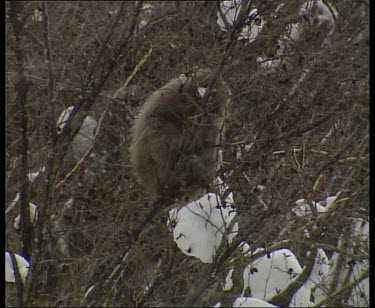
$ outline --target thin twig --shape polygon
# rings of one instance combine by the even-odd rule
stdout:
[[[16,258],[13,252],[12,251],[8,251],[9,255],[11,259],[13,270],[15,281],[17,292],[17,296],[19,308],[23,306],[23,300],[22,302],[23,296],[23,282],[20,273]]]
[[[91,143],[89,147],[84,154],[79,160],[69,173],[65,176],[63,180],[62,180],[57,184],[56,184],[55,188],[58,188],[67,181],[72,174],[76,171],[83,162],[87,156],[91,151],[98,136],[101,130],[104,117],[108,110],[108,106],[103,112],[100,117],[94,136]]]
[[[14,50],[17,61],[18,73],[17,71],[16,100],[15,105],[19,107],[20,113],[20,122],[21,140],[20,144],[21,164],[20,177],[21,181],[20,194],[20,220],[21,226],[22,248],[23,254],[29,257],[31,253],[32,239],[33,234],[30,220],[29,197],[28,162],[29,145],[28,132],[29,120],[27,110],[27,97],[30,83],[28,78],[26,76],[25,56],[22,47],[22,32],[24,21],[19,16],[23,8],[19,2],[10,2],[10,14],[15,37]]]
[[[151,46],[150,48],[146,55],[138,62],[130,76],[128,77],[123,86],[120,87],[115,93],[113,97],[115,100],[121,92],[125,89],[133,78],[140,68],[147,60],[151,54],[153,50]]]
[[[43,244],[43,231],[48,215],[48,210],[50,203],[51,187],[53,182],[54,174],[50,172],[55,162],[55,146],[57,139],[55,127],[55,78],[50,37],[49,32],[49,19],[47,6],[45,2],[42,3],[43,19],[43,33],[45,57],[48,67],[48,105],[50,109],[49,112],[49,124],[50,134],[49,145],[50,151],[48,154],[48,162],[46,165],[46,177],[47,179],[44,192],[44,207],[39,208],[39,222],[36,231],[35,240],[36,244],[32,253],[31,260],[34,261],[30,263],[28,284],[25,285],[24,300],[23,298],[24,303],[29,303],[33,293],[32,290],[34,286],[34,280],[35,276],[34,271],[35,266],[38,262],[40,256],[41,248]]]

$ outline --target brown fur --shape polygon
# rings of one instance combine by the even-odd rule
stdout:
[[[202,99],[197,93],[198,87],[206,88],[212,75],[210,70],[201,70],[189,76],[182,75],[178,78],[172,80],[163,87],[152,94],[146,101],[139,115],[135,121],[133,129],[133,142],[131,148],[131,157],[134,170],[145,190],[152,196],[157,196],[166,188],[171,197],[186,195],[190,197],[200,191],[213,180],[218,149],[223,137],[225,118],[230,100],[229,95],[229,89],[223,81],[218,80],[207,103],[202,106]]]

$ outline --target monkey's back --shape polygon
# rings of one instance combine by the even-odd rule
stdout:
[[[139,115],[135,121],[133,129],[133,142],[131,148],[131,157],[134,170],[144,188],[149,194],[154,196],[160,194],[165,187],[175,194],[181,190],[190,195],[211,182],[214,174],[218,147],[223,136],[223,127],[229,101],[229,93],[226,84],[219,80],[214,87],[215,91],[210,99],[203,105],[199,103],[203,100],[198,95],[198,87],[206,88],[212,73],[206,70],[198,72],[192,76],[181,75],[179,78],[173,79],[163,87],[152,94],[146,101]]]

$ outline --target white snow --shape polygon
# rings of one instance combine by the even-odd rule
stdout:
[[[328,258],[324,250],[318,247],[313,268],[305,284],[305,287],[310,289],[314,288],[318,285],[320,285],[324,283],[327,279],[329,274],[329,268]]]
[[[89,116],[87,116],[84,120],[84,121],[79,131],[74,138],[72,142],[72,148],[74,157],[77,159],[81,158],[90,147],[92,146],[95,130],[97,126],[97,122],[93,117]]]
[[[38,218],[38,213],[37,204],[33,202],[29,202],[30,214],[30,221],[32,225],[34,225]],[[20,224],[20,215],[18,215],[14,220],[14,225],[15,230],[19,231],[21,227]]]
[[[148,25],[149,21],[150,21],[152,16],[155,9],[156,8],[152,5],[148,3],[143,3],[142,7],[140,9],[139,26],[139,30],[143,28]]]
[[[15,196],[11,203],[5,212],[6,214],[10,212],[17,204],[20,198],[20,194],[18,191]]]
[[[241,9],[242,1],[240,0],[233,0],[231,1],[224,1],[220,3],[220,9],[222,14],[218,11],[217,14],[217,23],[222,31],[228,31],[226,24],[231,27],[235,22]],[[245,40],[249,43],[253,42],[262,30],[266,22],[259,16],[256,7],[250,11],[249,16],[252,20],[250,26],[244,26],[237,40]],[[223,20],[222,15],[225,18],[225,21]]]
[[[84,295],[84,298],[86,298],[89,294],[95,287],[95,285],[91,285],[93,286],[90,286],[87,290]]]
[[[33,21],[40,22],[44,20],[44,17],[42,11],[39,9],[35,9],[33,14],[31,18]]]
[[[22,282],[25,283],[29,268],[29,264],[28,262],[25,258],[18,254],[14,254],[17,265]],[[11,258],[9,252],[5,252],[5,281],[8,282],[15,282],[15,278],[14,269]]]
[[[308,278],[306,281],[296,293],[293,298],[291,304],[292,307],[306,307],[311,306],[315,303],[310,302],[311,292],[314,298],[314,302],[317,303],[325,297],[324,287],[323,287],[328,279],[330,268],[328,257],[323,249],[318,248],[316,253],[315,262]]]
[[[310,301],[311,293],[311,289],[305,287],[305,285],[302,285],[297,291],[294,295],[289,305],[289,307],[309,307],[313,305],[314,304]]]
[[[340,238],[338,245],[338,249],[345,250],[349,253],[346,256],[345,251],[341,253],[344,259],[344,263],[338,261],[340,256],[338,252],[334,252],[328,263],[329,265],[329,270],[326,275],[326,285],[332,284],[332,278],[335,277],[337,286],[336,288],[344,287],[344,284],[353,282],[357,280],[369,270],[369,258],[367,257],[369,250],[369,225],[368,221],[358,219],[352,223],[352,232],[351,236],[352,240],[348,246],[343,245],[343,240]],[[369,306],[369,292],[368,279],[364,278],[351,290],[351,294],[348,300],[348,304],[357,307]],[[350,265],[349,264],[351,260],[348,255],[353,253],[360,255],[362,254],[363,258],[354,262]],[[320,292],[320,299],[322,299],[326,296],[324,292]],[[339,272],[338,278],[333,274],[338,270]],[[345,280],[349,277],[348,281]]]
[[[288,285],[298,277],[298,275],[302,273],[302,269],[295,255],[289,249],[281,249],[269,253],[257,259],[246,266],[243,274],[244,284],[243,292],[250,287],[252,297],[268,301],[273,297],[287,288]]]
[[[306,199],[302,198],[297,200],[292,210],[292,212],[296,214],[299,218],[300,217],[312,216],[313,212],[312,214],[311,208]],[[342,192],[338,192],[337,194],[332,196],[328,196],[325,201],[320,202],[322,201],[315,202],[317,201],[312,201],[312,205],[316,210],[317,213],[323,213],[327,212],[337,199],[341,193]],[[325,206],[321,205],[325,203]]]
[[[313,213],[312,213],[310,205],[308,204],[306,199],[300,199],[295,202],[295,206],[293,207],[292,212],[296,214],[299,218],[300,217],[312,216]],[[312,206],[316,208],[317,213],[324,213],[326,210],[326,208],[322,206],[321,206],[319,202],[312,201]]]
[[[293,55],[293,46],[300,38],[302,34],[306,29],[308,27],[312,25],[317,26],[323,26],[326,31],[326,38],[323,44],[327,44],[327,38],[334,32],[336,23],[335,19],[338,15],[337,12],[331,4],[327,0],[325,4],[322,0],[308,0],[300,7],[299,14],[303,22],[292,23],[288,24],[285,29],[285,34],[280,36],[278,40],[278,49],[275,56],[272,58],[258,57],[257,62],[263,69],[270,69],[279,67],[282,63],[282,59],[288,60],[288,56]],[[273,18],[277,18],[279,14],[272,14]],[[279,10],[280,4],[275,11]]]
[[[280,307],[269,303],[257,298],[251,297],[238,297],[233,304],[233,307]]]
[[[57,130],[58,134],[62,134],[61,133],[66,125],[70,115],[74,109],[74,106],[69,106],[69,107],[62,111],[57,121]]]
[[[33,173],[33,172],[28,173],[28,177],[30,182],[33,182],[39,175],[41,173],[45,172],[45,164],[43,167],[38,170],[38,171]]]
[[[202,87],[198,87],[197,90],[197,96],[201,98],[203,98],[207,88]]]
[[[230,291],[232,289],[233,285],[232,275],[234,270],[232,267],[228,272],[227,276],[226,277],[224,286],[223,290],[226,291]]]
[[[74,157],[77,159],[81,158],[92,145],[94,136],[95,130],[97,126],[97,122],[92,116],[87,116],[84,120],[81,126],[79,131],[74,138],[72,142],[72,149]],[[70,115],[74,109],[74,106],[71,106],[63,110],[59,117],[57,122],[57,126],[58,134],[61,134],[66,125]]]
[[[325,4],[322,0],[314,0],[316,1],[307,0],[302,6],[299,13],[300,17],[305,16],[309,19],[309,22],[318,25],[323,25],[329,29],[335,28],[335,18],[337,18],[338,14],[334,7],[328,0]]]
[[[352,289],[348,302],[349,305],[356,307],[369,307],[369,301],[370,303],[369,296],[369,278],[367,278],[363,280],[357,285]]]
[[[180,250],[187,255],[196,257],[205,263],[211,263],[222,240],[224,234],[226,237],[231,233],[228,229],[230,223],[236,214],[236,210],[229,205],[223,206],[219,196],[213,193],[208,193],[198,200],[194,201],[179,209],[172,209],[169,214],[170,220],[172,226],[173,236],[176,243]]]

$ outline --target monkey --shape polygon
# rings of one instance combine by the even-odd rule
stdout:
[[[208,69],[200,69],[193,73],[181,75],[177,78],[171,80],[164,86],[156,91],[147,98],[138,116],[134,122],[132,132],[132,143],[130,149],[130,153],[133,171],[149,196],[156,197],[167,191],[169,197],[183,196],[191,198],[196,197],[213,181],[219,148],[224,136],[226,119],[230,102],[230,92],[228,86],[223,80],[218,78],[210,91],[206,94],[206,90],[214,73]]]

